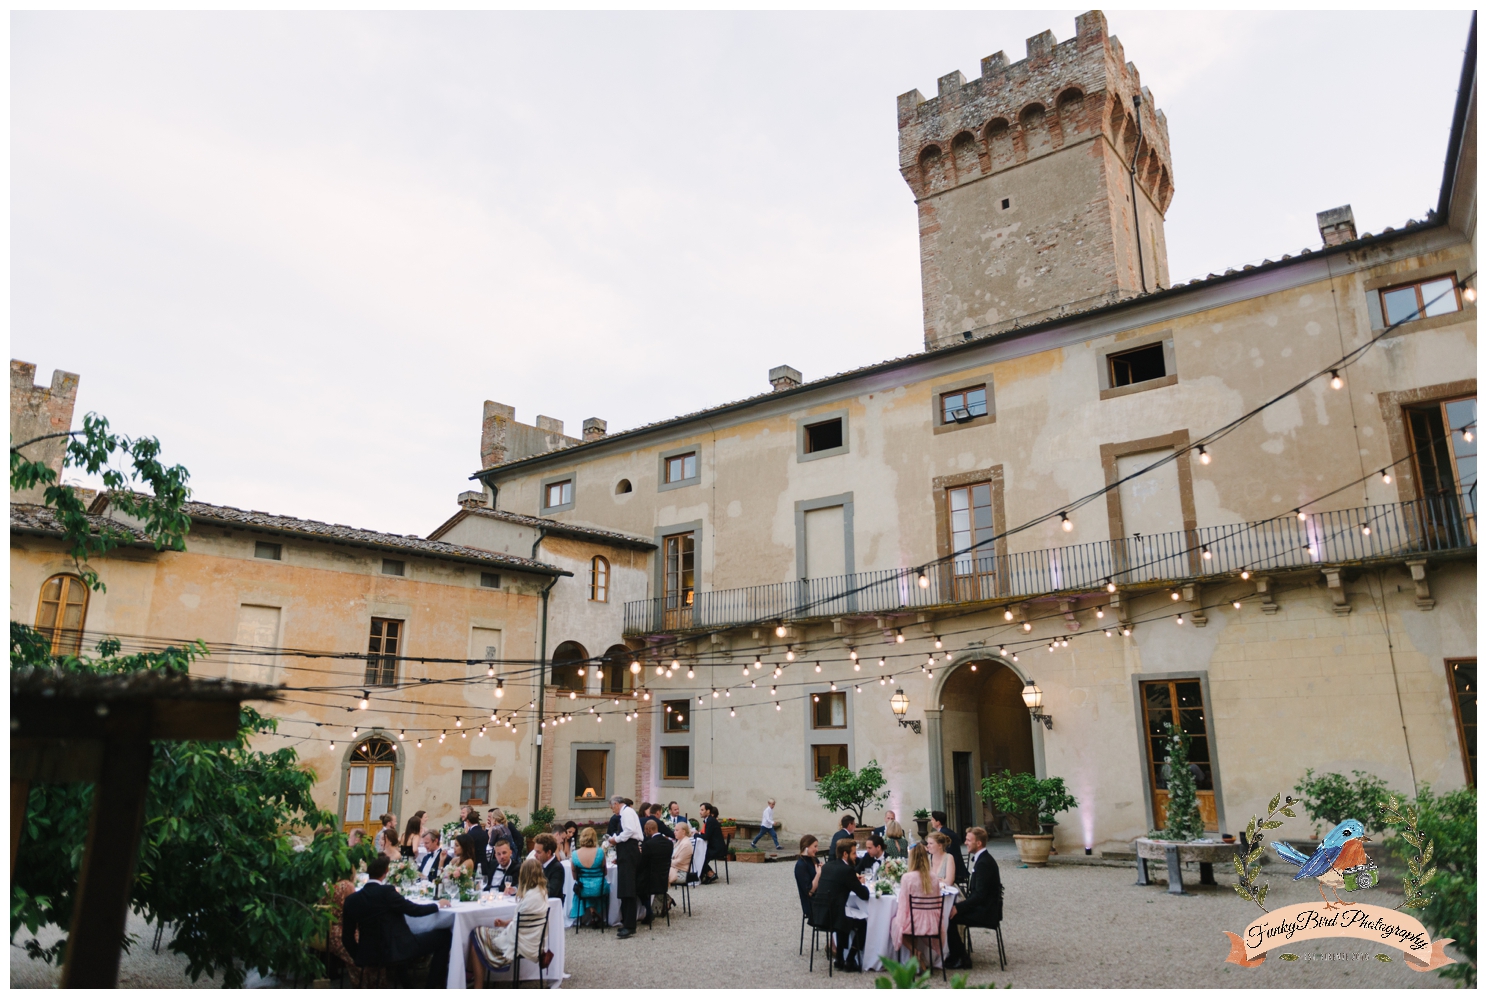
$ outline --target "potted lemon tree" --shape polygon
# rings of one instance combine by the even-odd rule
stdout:
[[[1049,829],[1049,832],[1027,832],[1014,834],[1021,861],[1030,866],[1046,866],[1053,844],[1052,826],[1056,824],[1056,815],[1079,806],[1077,800],[1067,792],[1062,778],[1054,777],[1040,779],[1029,773],[1012,774],[1009,769],[983,779],[979,796],[999,811],[1017,817],[1020,830],[1034,830]]]

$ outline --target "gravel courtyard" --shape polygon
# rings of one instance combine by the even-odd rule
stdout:
[[[1239,931],[1258,912],[1226,886],[1199,888],[1190,884],[1188,897],[1169,897],[1163,884],[1135,888],[1133,867],[1090,866],[1019,867],[1011,844],[992,845],[1006,886],[1004,936],[1009,962],[1006,972],[996,968],[994,937],[976,929],[972,983],[993,982],[1021,987],[1262,987],[1267,988],[1448,987],[1436,974],[1410,972],[1396,952],[1346,939],[1294,946],[1301,961],[1283,962],[1273,958],[1254,970],[1223,963],[1229,944],[1222,930]],[[612,932],[569,931],[567,958],[570,987],[597,988],[871,988],[875,974],[837,974],[829,980],[819,955],[812,975],[798,953],[800,920],[790,863],[764,865],[732,864],[732,883],[693,889],[694,916],[673,913],[672,923],[619,942]],[[136,987],[189,987],[181,960],[167,953],[156,956],[146,944],[153,935],[140,922],[130,924],[143,940],[124,961],[122,985]],[[48,987],[56,982],[56,972],[29,961],[20,947],[11,946],[11,984],[15,987]],[[1315,888],[1293,884],[1280,870],[1270,869],[1272,907],[1315,899]],[[1375,888],[1373,901],[1393,905],[1399,900]],[[1387,965],[1372,958],[1379,950],[1397,958]],[[1339,954],[1364,956],[1363,960],[1336,960]]]

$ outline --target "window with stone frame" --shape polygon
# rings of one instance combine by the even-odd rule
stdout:
[[[697,455],[695,451],[671,456],[665,459],[664,466],[664,483],[670,483],[680,482],[696,478],[698,474],[697,467]]]
[[[369,644],[365,677],[365,683],[369,686],[391,686],[397,683],[399,654],[402,636],[403,621],[391,619],[371,618]]]
[[[1382,289],[1379,293],[1383,309],[1385,324],[1389,326],[1418,319],[1453,313],[1461,310],[1460,292],[1454,276],[1448,275],[1418,282]]]
[[[610,564],[606,558],[596,555],[591,559],[590,574],[589,600],[595,602],[607,602],[609,590]]]
[[[489,790],[491,771],[487,770],[464,770],[461,777],[460,804],[483,805],[491,799]]]

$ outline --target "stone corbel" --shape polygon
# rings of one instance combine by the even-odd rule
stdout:
[[[1109,596],[1109,607],[1115,613],[1117,620],[1123,629],[1131,627],[1131,606],[1122,599],[1122,593],[1118,590]]]
[[[1431,596],[1428,582],[1426,578],[1427,560],[1410,560],[1406,562],[1415,585],[1415,601],[1418,608],[1423,611],[1431,610],[1435,605],[1435,601]]]
[[[1344,588],[1341,568],[1332,568],[1323,570],[1328,590],[1333,602],[1332,611],[1338,615],[1348,615],[1352,609],[1348,602],[1348,598]]]
[[[836,617],[831,619],[834,634],[841,635],[847,633],[847,625],[845,619],[840,617]]]
[[[1263,576],[1254,576],[1254,581],[1257,593],[1261,598],[1261,611],[1268,615],[1275,614],[1280,609],[1274,600],[1273,579]]]
[[[1194,583],[1184,585],[1182,592],[1183,598],[1192,608],[1189,614],[1190,619],[1195,627],[1201,628],[1206,626],[1208,620],[1204,612],[1201,585]]]
[[[1059,602],[1059,610],[1066,622],[1066,628],[1071,632],[1076,632],[1080,629],[1081,625],[1076,616],[1076,601],[1071,599],[1061,599]]]
[[[922,630],[927,634],[932,633],[935,627],[935,622],[931,616],[922,612],[917,615],[917,621],[920,625]]]

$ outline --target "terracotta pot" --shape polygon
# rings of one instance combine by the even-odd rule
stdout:
[[[1016,834],[1013,838],[1016,843],[1021,861],[1030,866],[1042,866],[1046,865],[1053,846],[1053,835],[1028,835]]]
[[[763,863],[767,862],[767,856],[761,851],[745,851],[733,854],[733,859],[742,863]]]
[[[737,827],[732,825],[725,825],[720,828],[726,841],[730,841],[736,834]]]

